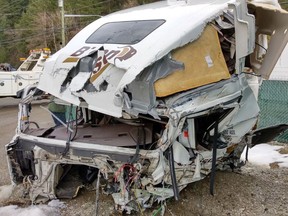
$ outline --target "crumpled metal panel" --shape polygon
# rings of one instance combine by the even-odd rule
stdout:
[[[129,212],[152,206],[153,202],[162,201],[173,196],[178,201],[180,191],[190,183],[202,179],[211,173],[212,192],[216,164],[220,168],[240,166],[240,155],[246,145],[251,144],[251,130],[255,125],[259,111],[258,105],[245,73],[235,73],[235,66],[233,61],[231,77],[221,55],[218,63],[225,66],[224,73],[218,78],[179,90],[170,92],[157,98],[153,87],[156,80],[165,79],[175,71],[190,69],[188,61],[173,57],[173,53],[193,44],[201,35],[209,22],[216,28],[220,36],[215,38],[217,47],[216,52],[220,53],[219,45],[224,46],[220,39],[227,40],[226,57],[234,58],[235,49],[234,44],[234,27],[244,28],[244,40],[249,39],[249,34],[254,34],[253,26],[246,26],[250,23],[254,25],[252,17],[246,14],[246,4],[243,0],[235,1],[214,0],[190,1],[160,2],[137,9],[132,9],[113,14],[91,24],[77,35],[67,46],[52,57],[40,82],[39,88],[52,94],[68,103],[78,105],[86,115],[83,125],[76,124],[73,133],[67,132],[65,128],[52,128],[53,132],[40,132],[44,134],[36,138],[37,133],[33,131],[29,135],[29,101],[26,99],[21,102],[19,114],[19,128],[13,142],[8,145],[7,149],[12,176],[20,177],[27,174],[27,170],[39,178],[34,179],[35,190],[31,192],[36,199],[39,194],[46,199],[55,198],[56,185],[61,181],[61,169],[57,171],[57,165],[89,166],[98,172],[98,184],[100,178],[105,181],[103,190],[114,197],[116,209]],[[145,20],[156,19],[165,20],[160,27],[136,44],[85,44],[86,39],[100,26],[108,22],[134,20],[140,18]],[[245,55],[250,54],[252,41],[246,41],[238,56],[240,66],[236,68],[240,71]],[[215,64],[214,58],[203,55],[207,66],[201,73],[207,72]],[[225,25],[229,30],[228,38],[223,34],[221,26]],[[227,12],[229,2],[234,4],[236,10]],[[217,24],[219,17],[225,19],[225,23]],[[214,35],[218,36],[213,28],[208,27]],[[156,120],[144,114],[149,114],[161,120]],[[34,170],[28,166],[30,163],[36,166]],[[101,120],[101,124],[94,125],[96,121]],[[150,13],[157,8],[157,13]],[[253,87],[258,88],[258,83]],[[123,117],[128,119],[113,117]],[[23,167],[18,167],[20,163]]]
[[[170,5],[165,2],[158,2],[154,4],[143,6],[143,10],[127,10],[127,16],[123,16],[123,12],[116,13],[100,19],[89,25],[78,34],[62,49],[52,56],[54,57],[49,59],[39,83],[39,89],[47,92],[59,98],[75,105],[80,105],[79,97],[84,98],[91,109],[117,117],[122,116],[122,107],[124,102],[123,93],[123,89],[130,83],[147,67],[165,56],[172,50],[182,46],[197,39],[201,34],[207,23],[215,18],[222,13],[228,6],[228,0],[216,0],[218,1],[207,0],[204,4],[193,3],[183,6],[182,4]],[[61,93],[61,86],[71,69],[76,66],[79,59],[83,58],[100,49],[104,47],[107,62],[113,65],[121,71],[122,76],[118,81],[117,85],[110,88],[109,93],[87,92],[83,91],[78,95],[68,89]],[[97,28],[108,22],[118,21],[136,20],[140,18],[145,20],[158,19],[163,19],[167,21],[160,27],[150,34],[140,42],[131,46],[115,44],[86,44],[85,41]],[[91,104],[92,101],[97,101],[101,99],[107,100],[109,98],[108,104],[99,107],[98,103]],[[124,50],[131,57],[119,58],[119,56]],[[157,13],[147,13],[157,7]],[[179,18],[181,20],[191,20],[188,22],[178,22]],[[178,14],[176,19],[169,14]],[[98,61],[104,66],[103,59]],[[100,94],[103,96],[95,97]],[[109,79],[105,80],[109,83]],[[72,90],[78,89],[74,87]]]
[[[245,63],[245,57],[251,53],[253,52],[255,45],[255,17],[252,15],[248,13],[248,9],[246,3],[245,5],[246,0],[239,0],[234,3],[230,3],[229,7],[234,10],[234,22],[235,30],[236,52],[236,65],[235,70],[236,68],[237,73],[241,73],[243,70]]]
[[[151,115],[155,118],[159,118],[157,112],[155,108],[157,105],[155,92],[154,87],[154,83],[158,80],[167,76],[173,72],[179,70],[183,70],[185,66],[183,63],[173,60],[171,56],[169,54],[163,58],[152,65],[143,70],[143,72],[136,77],[136,79],[125,88],[124,94],[128,96],[124,97],[125,103],[125,108],[126,112],[134,115],[138,115],[140,113],[147,114],[147,113]],[[129,94],[131,97],[130,99]]]

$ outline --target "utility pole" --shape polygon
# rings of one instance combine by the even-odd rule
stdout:
[[[65,24],[64,17],[65,19],[64,9],[64,0],[58,0],[58,6],[59,6],[61,10],[60,9],[61,15],[61,27],[62,25],[61,29],[62,43],[62,49],[65,45]]]
[[[65,17],[94,17],[92,16],[99,17],[103,17],[100,15],[85,15],[69,14],[65,14],[64,7],[64,0],[58,0],[58,5],[60,9],[61,17],[61,30],[62,42],[59,44],[61,44],[61,48],[65,47],[66,43],[65,34]]]

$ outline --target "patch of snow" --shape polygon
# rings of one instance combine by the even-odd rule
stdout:
[[[16,216],[14,215],[21,216],[56,216],[60,215],[60,209],[66,207],[64,203],[58,200],[52,200],[46,205],[33,205],[26,208],[22,208],[15,205],[11,205],[2,207],[0,207],[0,215],[11,216]]]
[[[248,150],[248,160],[251,164],[260,165],[266,166],[269,167],[269,164],[272,163],[277,162],[280,167],[288,167],[288,154],[280,154],[277,150],[281,149],[283,147],[281,146],[275,146],[268,144],[260,144]],[[246,149],[245,149],[242,154],[240,159],[245,160]]]
[[[66,207],[65,203],[60,201],[61,200],[56,199],[55,200],[51,200],[48,204],[48,206],[58,208],[62,209],[60,208],[65,208]]]
[[[1,186],[0,189],[0,201],[3,201],[7,199],[11,196],[13,189],[13,185],[3,185],[5,186]]]

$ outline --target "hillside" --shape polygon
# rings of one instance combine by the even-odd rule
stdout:
[[[29,50],[38,48],[49,47],[53,53],[61,48],[61,33],[62,29],[61,20],[61,11],[57,0],[52,1],[40,0],[0,0],[0,63],[9,62],[15,67],[18,67],[20,63],[19,60],[20,57],[27,57]],[[64,1],[64,14],[83,15],[95,15],[97,16],[77,17],[65,17],[65,31],[66,41],[68,41],[78,32],[84,27],[99,17],[124,8],[155,1],[156,0],[86,0],[84,1],[70,0],[68,1]]]

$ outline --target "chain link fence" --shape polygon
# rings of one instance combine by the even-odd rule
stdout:
[[[284,123],[288,124],[288,81],[266,80],[264,80],[260,88],[258,99],[259,104],[260,108],[260,115],[258,123],[258,128],[261,128],[271,126],[278,124]],[[279,142],[288,143],[288,129],[282,134],[274,139]]]

